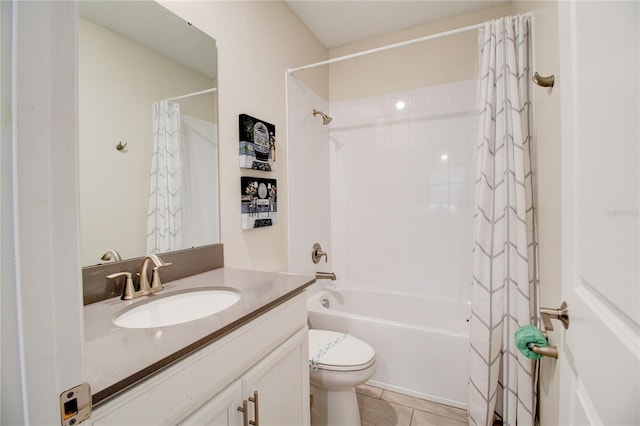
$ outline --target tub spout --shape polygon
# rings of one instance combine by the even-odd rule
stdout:
[[[336,274],[332,272],[317,272],[316,275],[316,279],[329,279],[333,281],[337,279],[336,276]]]

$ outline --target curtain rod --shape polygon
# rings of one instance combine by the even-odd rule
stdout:
[[[194,96],[213,92],[217,91],[217,88],[209,88],[211,89],[207,89],[200,91],[187,94],[172,98],[168,98],[164,100],[173,101]]]
[[[287,73],[290,74],[299,71],[317,67],[358,57],[406,46],[421,42],[428,41],[479,29],[483,27],[485,23],[483,23],[472,25],[421,37],[376,48],[342,56],[319,62],[287,70]],[[517,16],[532,17],[532,12],[528,12]]]

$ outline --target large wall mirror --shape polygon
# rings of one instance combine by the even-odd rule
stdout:
[[[217,97],[217,54],[215,40],[152,0],[141,1],[79,1],[79,166],[81,245],[81,265],[88,266],[116,259],[124,259],[220,242],[219,231]]]

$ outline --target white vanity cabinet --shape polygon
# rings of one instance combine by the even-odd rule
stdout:
[[[281,426],[288,425],[295,426],[309,423],[309,382],[308,359],[308,332],[306,328],[299,332],[282,347],[272,353],[251,369],[243,378],[243,387],[245,395],[254,396],[257,391],[258,399],[259,424],[265,426]],[[300,360],[305,357],[304,367],[300,369]],[[250,411],[253,404],[249,404]]]
[[[242,380],[238,380],[213,398],[184,421],[180,425],[191,426],[242,426],[243,414],[239,412],[238,408],[243,406]]]
[[[87,423],[97,425],[159,425],[163,424],[206,425],[228,425],[241,426],[253,422],[260,426],[309,425],[309,412],[308,346],[306,296],[304,292],[262,314],[236,330],[220,338],[171,366],[116,396],[96,409]],[[244,413],[238,410],[246,400],[246,409]],[[253,400],[257,391],[257,405]],[[257,411],[258,422],[254,422]]]
[[[192,426],[222,426],[243,425],[251,421],[258,425],[269,426],[304,425],[309,423],[308,412],[309,403],[308,392],[308,365],[304,363],[304,371],[301,371],[300,357],[306,358],[307,330],[302,329],[253,367],[240,379],[236,381],[200,408],[181,424]],[[244,407],[242,412],[237,408]]]

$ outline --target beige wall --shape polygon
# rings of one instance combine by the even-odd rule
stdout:
[[[218,53],[220,168],[221,237],[224,246],[226,266],[269,271],[287,271],[287,214],[288,202],[286,194],[287,183],[286,156],[286,108],[285,73],[287,69],[327,59],[329,53],[313,35],[283,2],[243,1],[214,1],[200,2],[162,1],[163,5],[217,40]],[[277,150],[276,171],[271,173],[240,169],[238,165],[238,116],[241,112],[264,119],[276,126]],[[240,212],[240,179],[243,175],[276,178],[279,186],[278,224],[274,227],[241,231]],[[313,75],[313,88],[326,88],[327,75],[320,72]]]
[[[518,1],[514,3],[514,13],[533,12],[532,24],[533,70],[543,75],[555,74],[556,86],[550,90],[532,85],[534,117],[534,138],[536,150],[537,218],[538,222],[540,297],[541,305],[547,307],[558,307],[561,302],[561,289],[560,285],[561,271],[561,189],[560,180],[561,164],[560,91],[558,86],[563,84],[562,77],[559,73],[560,67],[557,1]],[[559,379],[556,369],[557,361],[550,358],[543,358],[541,363],[540,391],[539,395],[541,425],[559,424]],[[550,343],[558,342],[553,333],[560,333],[557,329],[550,334]]]
[[[214,87],[216,81],[85,19],[79,18],[79,126],[81,265],[99,264],[101,255],[109,249],[116,249],[125,258],[143,256],[146,251],[146,238],[150,163],[152,147],[151,104],[157,100]],[[215,94],[198,96],[180,101],[181,112],[215,122]],[[127,150],[120,152],[114,148],[119,141],[127,144]]]
[[[475,78],[477,71],[477,32],[471,31],[459,34],[357,58],[335,63],[330,66],[330,98],[332,102],[337,102],[439,84]],[[336,49],[330,50],[331,57],[338,57],[349,54],[392,44],[479,23],[512,13],[510,4],[499,6],[394,33],[376,37]]]

